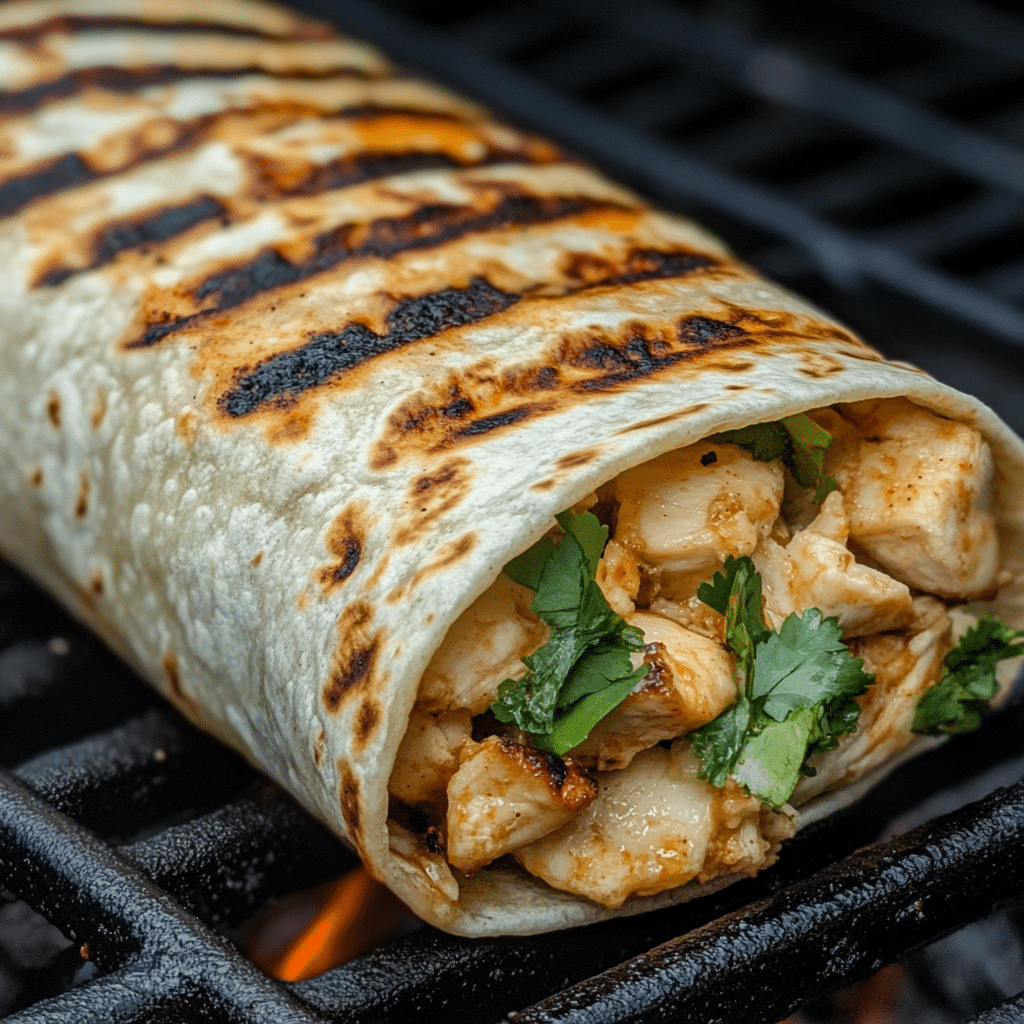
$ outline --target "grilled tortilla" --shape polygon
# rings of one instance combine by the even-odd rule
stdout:
[[[544,535],[556,515],[624,471],[719,431],[842,403],[897,395],[981,431],[995,456],[994,500],[1004,576],[991,609],[1009,624],[1024,624],[1024,521],[1013,487],[1024,466],[1023,445],[987,408],[906,365],[890,363],[839,324],[751,271],[694,223],[656,210],[546,142],[498,122],[474,104],[393,68],[379,52],[286,11],[242,0],[15,0],[0,8],[0,248],[6,272],[0,295],[0,536],[4,554],[48,586],[188,717],[243,753],[354,846],[369,867],[427,921],[461,934],[530,933],[684,900],[730,879],[630,899],[617,911],[547,885],[504,860],[457,879],[426,837],[389,821],[388,781],[426,667],[454,621],[495,581],[504,564]]]

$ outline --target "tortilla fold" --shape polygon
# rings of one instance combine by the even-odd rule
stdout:
[[[693,222],[658,211],[546,142],[498,122],[474,104],[394,69],[373,48],[332,36],[321,24],[246,0],[13,0],[0,14],[0,255],[5,269],[0,298],[0,536],[3,554],[44,584],[193,721],[245,755],[351,844],[367,865],[425,920],[458,934],[536,933],[682,901],[729,880],[633,899],[614,913],[498,863],[453,888],[436,874],[436,859],[409,836],[388,840],[388,778],[426,665],[454,620],[562,511],[623,470],[713,433],[836,403],[897,395],[980,429],[996,457],[995,506],[1009,582],[986,608],[1009,624],[1024,626],[1024,517],[1018,495],[1024,445],[989,409],[910,366],[888,361],[822,312],[757,275]]]

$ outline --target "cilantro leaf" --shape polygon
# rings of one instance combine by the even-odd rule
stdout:
[[[728,556],[724,566],[724,574],[715,571],[711,584],[703,583],[698,588],[697,595],[700,600],[726,616],[726,639],[730,647],[747,667],[752,666],[754,646],[769,634],[762,607],[762,582],[752,560],[747,556],[736,557]]]
[[[545,535],[525,552],[509,561],[504,567],[504,573],[515,582],[533,591],[537,591],[544,566],[555,550],[556,545],[550,535]]]
[[[855,730],[861,709],[854,700],[874,679],[863,671],[863,660],[853,658],[843,641],[837,618],[823,619],[818,608],[788,616],[777,633],[765,624],[762,606],[762,582],[750,557],[728,558],[723,571],[698,589],[699,599],[726,615],[726,639],[742,670],[743,682],[739,687],[737,703],[692,735],[694,748],[701,762],[700,777],[723,787],[729,774],[765,803],[776,807],[788,799],[802,774],[814,774],[805,762],[809,754],[837,746],[838,736]]]
[[[549,732],[535,735],[534,742],[539,748],[561,756],[584,741],[595,726],[624,700],[649,670],[649,665],[644,664],[623,678],[610,681],[604,688],[590,693],[580,699],[556,718],[553,729]]]
[[[831,491],[838,489],[838,483],[826,474],[824,468],[824,453],[832,442],[832,435],[803,412],[775,421],[753,425],[712,435],[708,440],[735,444],[744,448],[758,461],[782,460],[802,487],[815,489],[814,501],[820,504]]]
[[[701,762],[700,776],[719,788],[723,787],[739,757],[744,744],[748,737],[750,724],[750,704],[742,693],[737,703],[720,714],[710,723],[692,734],[693,748]]]
[[[744,743],[732,774],[747,790],[766,804],[778,807],[787,801],[798,783],[815,722],[814,710],[805,707],[781,722],[771,722],[760,732],[749,736]]]
[[[778,633],[770,633],[758,649],[754,667],[752,694],[753,699],[764,698],[760,708],[768,717],[782,723],[791,712],[821,704],[834,698],[858,695],[866,690],[873,677],[863,672],[863,660],[852,658],[841,639],[842,631],[836,618],[822,620],[820,611],[814,608],[800,615],[793,613],[787,617]]]
[[[946,655],[944,676],[936,686],[926,692],[918,702],[912,727],[914,731],[936,735],[969,732],[980,727],[988,702],[997,692],[996,666],[1000,660],[1024,654],[1024,630],[1011,629],[993,618],[982,618],[962,636],[960,642]]]
[[[505,567],[511,578],[535,591],[532,611],[552,628],[549,641],[522,661],[529,671],[519,679],[503,681],[491,709],[497,719],[533,734],[536,744],[560,754],[582,741],[597,722],[623,701],[635,684],[647,674],[648,665],[634,670],[629,654],[643,648],[643,633],[612,610],[595,578],[609,530],[590,511],[578,515],[569,510],[556,517],[566,533],[557,542],[548,535]]]

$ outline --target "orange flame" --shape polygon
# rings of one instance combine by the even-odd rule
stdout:
[[[267,973],[280,980],[292,982],[307,979],[364,954],[386,939],[396,925],[403,910],[402,905],[385,887],[369,876],[363,868],[359,866],[325,889],[324,902],[320,910],[279,958],[265,966]]]

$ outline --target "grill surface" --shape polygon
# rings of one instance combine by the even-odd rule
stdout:
[[[1024,837],[1024,783],[898,838],[854,854],[928,795],[994,765],[990,778],[1014,784],[1021,774],[1021,699],[978,732],[901,769],[864,803],[799,834],[774,870],[693,905],[547,937],[469,942],[426,929],[311,981],[289,986],[269,982],[222,935],[275,897],[339,874],[354,863],[348,854],[269,783],[161,705],[99,646],[13,571],[0,570],[0,881],[0,995],[0,1011],[24,1022],[235,1021],[494,1021],[513,1010],[518,1021],[775,1021],[808,999],[847,983],[1016,897],[1024,870],[1016,851]],[[360,0],[306,0],[302,5],[546,133],[668,206],[692,213],[725,235],[742,256],[855,324],[893,357],[908,358],[993,405],[1019,431],[1024,431],[1020,354],[1024,343],[1024,23],[1007,8],[950,0],[667,3],[660,0],[516,0],[488,6],[407,0],[377,7]],[[976,1018],[978,1024],[1024,1020],[1024,996]],[[73,941],[63,940],[15,899],[23,900]]]

